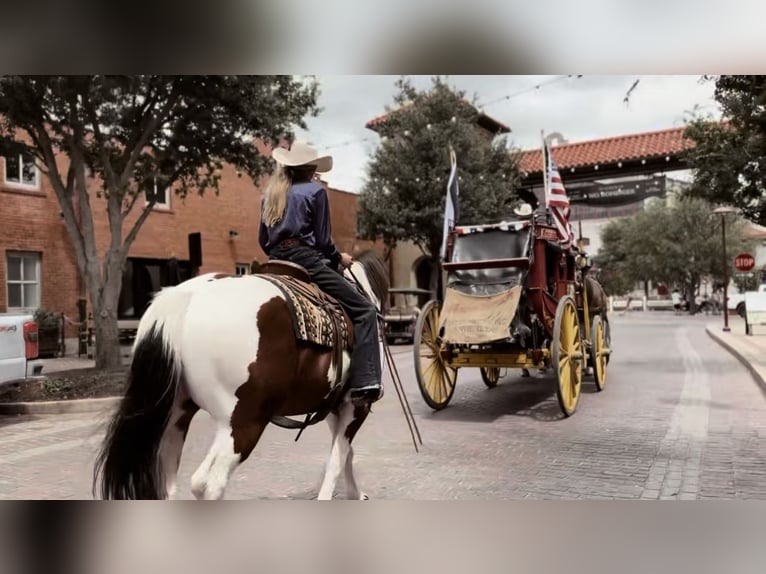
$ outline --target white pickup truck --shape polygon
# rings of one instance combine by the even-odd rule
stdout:
[[[8,381],[24,379],[31,375],[38,375],[42,369],[42,363],[37,359],[39,354],[38,327],[32,314],[0,314],[0,385]]]
[[[745,318],[745,293],[735,293],[737,294],[728,293],[727,310],[736,310],[739,316]],[[762,284],[753,292],[762,293],[766,293],[766,284]]]

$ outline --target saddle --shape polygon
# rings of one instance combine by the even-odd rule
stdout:
[[[334,351],[333,363],[335,368],[335,377],[333,388],[339,384],[342,378],[342,354],[344,350],[352,351],[353,347],[353,329],[349,318],[338,301],[311,282],[309,273],[300,265],[285,261],[268,261],[259,267],[255,274],[270,282],[280,289],[285,296],[291,311],[295,336],[299,340]]]

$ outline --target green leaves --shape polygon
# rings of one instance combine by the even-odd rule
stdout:
[[[505,138],[492,141],[493,134],[478,126],[479,112],[465,97],[463,92],[453,90],[441,78],[434,78],[430,90],[418,92],[407,79],[397,81],[399,92],[394,98],[397,109],[390,111],[386,123],[379,128],[382,141],[368,167],[368,179],[360,195],[359,233],[368,238],[381,237],[389,243],[407,239],[421,245],[430,256],[437,255],[441,244],[447,183],[451,168],[449,150],[451,145],[456,152],[459,180],[460,224],[493,222],[507,216],[515,199],[519,174],[507,148]]]
[[[122,196],[140,193],[156,175],[176,184],[181,196],[192,190],[201,193],[210,188],[217,190],[218,178],[213,176],[225,161],[256,178],[269,171],[270,163],[256,148],[255,139],[271,145],[290,133],[295,125],[303,127],[305,114],[316,112],[317,85],[287,76],[4,76],[0,78],[0,114],[5,118],[0,127],[0,136],[6,143],[17,140],[17,128],[33,135],[32,145],[40,158],[41,132],[45,131],[53,146],[71,156],[79,154],[91,170],[103,180],[105,193]]]
[[[703,277],[711,276],[721,280],[723,273],[721,223],[720,216],[713,214],[713,206],[706,201],[695,198],[670,199],[670,201],[654,200],[641,212],[634,216],[613,221],[604,228],[602,235],[603,246],[595,259],[596,264],[602,268],[605,286],[612,294],[621,295],[633,290],[637,283],[648,280],[674,285],[690,286],[696,288]],[[733,254],[750,247],[743,238],[743,222],[731,217],[726,222],[727,242],[727,261],[731,272]]]
[[[730,204],[740,209],[745,217],[760,224],[766,224],[766,128],[766,79],[762,76],[724,76],[716,78],[715,98],[721,106],[726,123],[722,124],[700,116],[694,117],[687,126],[686,135],[695,142],[695,147],[685,154],[695,174],[695,183],[688,195],[706,199],[712,202]]]

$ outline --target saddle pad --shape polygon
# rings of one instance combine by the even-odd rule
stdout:
[[[289,276],[279,275],[259,274],[258,276],[269,281],[280,289],[285,294],[292,311],[294,332],[297,339],[331,349],[337,348],[339,342],[342,349],[350,349],[353,344],[349,337],[350,333],[344,312],[339,303],[320,290],[313,284],[309,284]]]
[[[522,289],[521,285],[517,285],[500,293],[484,296],[478,296],[465,294],[455,289],[447,288],[445,300],[440,317],[440,327],[444,328],[443,340],[448,343],[463,344],[481,344],[504,339],[510,336],[510,325],[516,313]]]

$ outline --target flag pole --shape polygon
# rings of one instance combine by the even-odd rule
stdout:
[[[552,217],[549,202],[549,193],[547,175],[547,170],[548,164],[546,156],[548,151],[546,143],[543,129],[541,129],[542,154],[543,168],[542,172],[543,176],[544,197],[545,205],[546,220],[548,224],[552,224]]]

